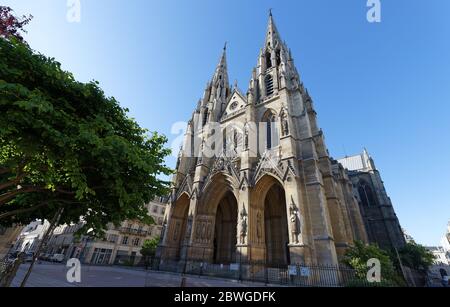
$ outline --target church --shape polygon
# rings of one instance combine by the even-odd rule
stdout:
[[[179,153],[168,207],[165,219],[159,251],[162,260],[172,260],[185,263],[191,260],[220,264],[255,262],[278,266],[299,263],[337,265],[347,249],[356,240],[366,242],[370,240],[358,197],[355,193],[357,182],[349,177],[349,172],[342,164],[330,157],[325,142],[324,134],[318,125],[313,100],[302,82],[289,49],[281,37],[270,12],[264,45],[260,52],[246,93],[229,84],[225,46],[217,67],[189,121],[183,145]]]

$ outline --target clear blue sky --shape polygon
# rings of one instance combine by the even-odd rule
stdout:
[[[366,0],[337,1],[317,0],[270,1],[266,0],[242,1],[215,1],[81,0],[81,23],[69,23],[66,19],[67,9],[65,0],[3,0],[1,4],[10,6],[20,14],[30,13],[35,16],[25,37],[33,48],[56,59],[80,81],[98,80],[107,94],[116,97],[141,126],[166,134],[171,140],[177,136],[170,133],[173,122],[188,120],[217,64],[224,42],[228,41],[228,59],[230,80],[238,80],[240,88],[246,90],[259,50],[262,46],[267,22],[268,9],[272,8],[279,31],[291,49],[302,79],[314,100],[320,124],[324,131],[330,153],[336,158],[357,153],[367,146],[381,173],[402,225],[419,243],[437,245],[450,217],[450,18],[450,1],[446,0],[382,0],[382,21],[377,25],[366,21]],[[172,157],[167,164],[175,166]]]

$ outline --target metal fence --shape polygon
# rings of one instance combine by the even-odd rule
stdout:
[[[155,257],[121,257],[122,262],[129,266],[136,266],[143,267],[149,270],[178,273],[191,275],[233,279],[236,280],[289,286],[306,287],[372,287],[378,284],[370,283],[364,278],[359,277],[354,269],[337,265],[319,265],[301,264],[281,265],[267,264],[263,262],[246,262],[226,264],[218,264],[210,263],[198,260],[189,260],[183,261],[175,260],[171,260]],[[395,286],[394,284],[384,283],[377,286]]]

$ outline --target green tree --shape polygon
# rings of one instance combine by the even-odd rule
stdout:
[[[423,246],[419,244],[411,242],[406,244],[405,246],[398,251],[401,261],[403,265],[423,272],[426,272],[430,266],[434,263],[435,257],[432,253]],[[398,267],[398,260],[395,256],[395,263]]]
[[[157,246],[158,246],[160,239],[160,237],[156,237],[154,238],[145,240],[141,249],[140,252],[144,257],[150,257],[155,255]]]
[[[156,133],[149,133],[127,115],[127,109],[122,108],[114,98],[108,98],[98,86],[98,82],[82,83],[76,81],[71,73],[62,70],[59,62],[33,51],[26,45],[17,41],[0,38],[0,220],[1,224],[21,223],[25,224],[37,218],[52,220],[57,215],[59,223],[77,223],[81,215],[86,223],[79,233],[85,233],[89,229],[91,235],[102,236],[109,221],[118,226],[125,219],[135,219],[148,223],[152,222],[145,205],[156,196],[168,193],[168,182],[159,179],[161,175],[169,175],[172,171],[164,165],[164,159],[171,151],[165,147],[166,138]]]
[[[387,252],[381,249],[376,244],[369,244],[367,245],[360,241],[355,241],[355,245],[348,249],[342,261],[344,264],[354,269],[359,280],[366,280],[367,276],[368,268],[367,264],[368,260],[374,258],[380,260],[381,270],[381,280],[382,284],[394,284],[399,285],[403,284],[401,277],[397,273],[389,255]]]

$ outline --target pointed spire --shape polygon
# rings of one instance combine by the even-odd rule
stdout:
[[[231,92],[230,87],[228,76],[226,55],[227,43],[225,43],[222,54],[211,81],[209,84],[209,88],[205,92],[207,99],[206,98],[204,104],[213,103],[209,110],[212,115],[208,118],[212,121],[217,121],[220,117],[223,111],[228,96]]]
[[[217,84],[217,81],[223,80],[223,84],[221,84],[225,87],[229,87],[228,80],[227,63],[226,56],[227,42],[225,42],[222,55],[219,62],[212,80],[213,84],[213,85]]]
[[[272,13],[272,9],[270,9],[269,12],[269,18],[267,31],[266,36],[266,47],[269,46],[273,47],[275,46],[277,42],[282,43],[279,33],[276,27]]]

